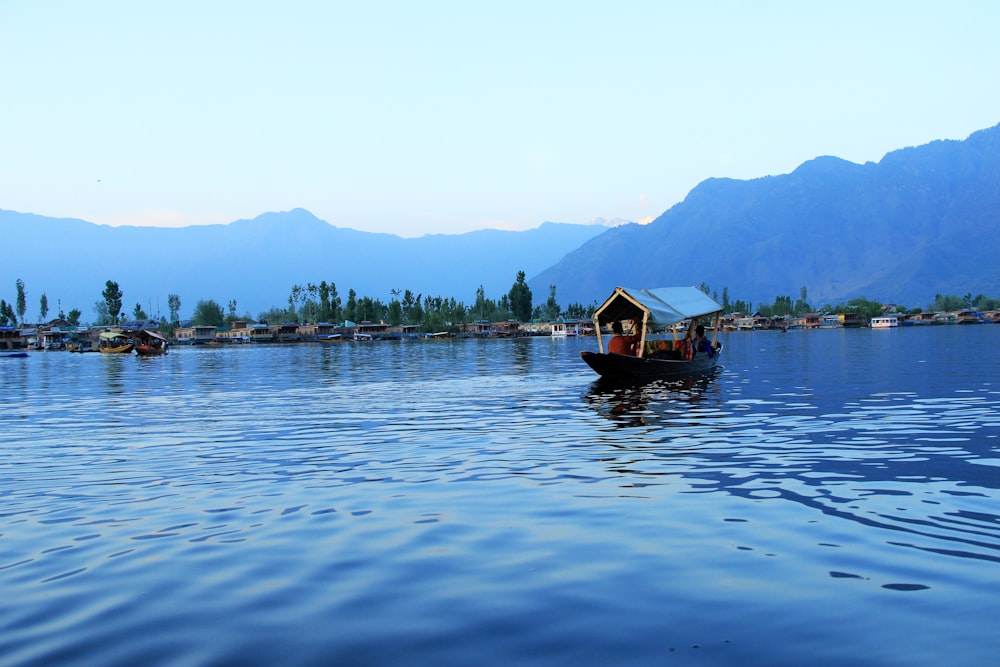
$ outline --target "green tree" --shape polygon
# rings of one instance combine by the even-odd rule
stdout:
[[[108,309],[108,305],[106,301],[97,301],[94,305],[94,310],[97,316],[95,324],[100,325],[107,325],[114,324]]]
[[[348,293],[347,301],[344,310],[344,315],[345,319],[355,322],[358,322],[357,313],[357,296],[355,291],[352,287]]]
[[[795,303],[793,309],[794,314],[801,315],[812,311],[812,309],[808,302],[807,289],[804,285],[800,290],[800,298]]]
[[[963,309],[966,303],[965,299],[955,295],[946,295],[936,294],[934,303],[928,309],[932,311],[955,311]]]
[[[147,319],[147,315],[138,301],[133,310],[133,316],[134,320],[143,320]]]
[[[392,299],[389,304],[388,309],[388,323],[392,326],[398,326],[402,323],[403,318],[401,302],[397,299]]]
[[[47,296],[45,293],[42,293],[40,300],[40,322],[45,322],[46,321],[49,308]]]
[[[80,318],[82,314],[79,309],[74,308],[70,310],[68,315],[66,319],[70,324],[72,326],[77,328],[80,324]]]
[[[329,317],[331,322],[340,322],[342,314],[341,299],[338,293],[335,283],[331,282],[329,286],[330,290],[330,295],[329,299],[330,303],[330,308]]]
[[[0,326],[11,326],[17,324],[17,318],[12,306],[4,300],[0,300]]]
[[[171,324],[175,324],[179,323],[179,312],[181,305],[181,301],[179,296],[175,294],[169,294],[168,299],[169,318]]]
[[[123,292],[115,281],[107,280],[105,290],[103,290],[102,295],[107,306],[107,311],[113,325],[118,323],[118,316],[121,311],[122,305],[122,300]]]
[[[556,299],[556,285],[549,285],[549,297],[546,302],[545,313],[548,320],[551,321],[559,319],[561,309]]]
[[[982,294],[979,294],[973,299],[972,304],[973,307],[981,311],[995,310],[1000,309],[1000,300],[993,298],[989,298]]]
[[[225,322],[224,312],[221,306],[210,298],[209,300],[200,300],[196,305],[193,317],[194,324],[201,326],[223,326]]]
[[[522,270],[517,273],[515,282],[508,293],[508,297],[510,308],[513,314],[514,318],[522,322],[526,322],[531,319],[532,305],[532,293],[526,282],[525,272]]]
[[[16,299],[16,311],[19,321],[23,323],[26,310],[26,293],[24,283],[19,277],[16,281],[16,288],[17,292]]]
[[[330,292],[329,286],[324,279],[318,286],[318,291],[320,307],[318,318],[318,321],[325,322],[330,322],[332,319],[331,315]]]

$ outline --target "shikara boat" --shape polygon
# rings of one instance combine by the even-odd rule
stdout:
[[[166,339],[162,336],[154,332],[146,330],[142,330],[134,332],[135,350],[139,356],[154,356],[166,354],[168,350],[168,344]]]
[[[105,331],[100,334],[98,350],[102,353],[119,354],[127,354],[132,352],[134,346],[132,340],[125,334],[121,332],[115,332]]]
[[[691,336],[699,319],[714,317],[715,324],[713,336],[717,335],[722,306],[696,287],[673,287],[642,289],[616,287],[610,297],[594,311],[593,319],[597,333],[599,352],[581,351],[581,358],[602,377],[626,379],[646,379],[667,378],[706,372],[714,368],[718,363],[722,350],[721,344],[716,340],[711,343],[712,351],[697,352],[691,342]],[[635,355],[607,352],[601,329],[615,321],[633,321],[633,335],[638,337]]]

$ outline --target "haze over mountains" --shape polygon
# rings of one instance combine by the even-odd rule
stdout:
[[[272,307],[286,307],[291,285],[334,281],[343,299],[349,290],[387,302],[396,288],[431,296],[454,297],[470,306],[480,285],[495,300],[508,291],[520,269],[527,273],[536,305],[548,298],[548,285],[556,285],[559,304],[600,302],[616,285],[636,287],[706,284],[720,294],[727,287],[730,299],[769,303],[781,294],[796,298],[804,285],[813,304],[834,303],[858,296],[909,306],[926,306],[939,294],[1000,296],[1000,270],[995,257],[1000,246],[1000,125],[974,133],[965,141],[940,141],[888,153],[880,162],[858,165],[833,157],[817,157],[789,174],[749,180],[709,179],[696,186],[685,199],[648,225],[627,224],[616,228],[548,223],[524,232],[486,230],[457,235],[430,235],[411,239],[335,227],[300,209],[225,224],[177,228],[115,227],[0,210],[0,235],[5,250],[0,275],[0,297],[13,302],[15,279],[25,280],[29,320],[37,319],[39,295],[47,294],[50,316],[78,307],[89,322],[106,280],[116,280],[124,291],[124,313],[139,303],[152,315],[165,314],[168,293],[181,295],[181,317],[189,315],[199,299],[237,300],[237,312],[254,316]]]
[[[458,235],[429,235],[412,239],[334,227],[301,208],[223,224],[177,228],[113,227],[72,219],[60,219],[0,210],[0,235],[7,250],[0,273],[0,297],[11,303],[16,297],[15,282],[19,277],[26,283],[28,320],[37,320],[41,293],[48,297],[50,318],[60,310],[81,309],[84,321],[91,321],[107,280],[115,280],[123,291],[123,313],[131,313],[137,301],[149,315],[167,315],[167,296],[172,293],[181,296],[181,317],[190,317],[198,300],[213,299],[225,309],[230,299],[237,300],[237,313],[255,316],[274,307],[287,307],[291,286],[334,282],[343,301],[352,287],[358,294],[389,303],[392,289],[409,289],[425,296],[453,297],[471,306],[481,284],[489,298],[496,299],[510,290],[520,269],[530,276],[549,266],[588,239],[606,230],[604,226],[545,223],[535,229],[521,232],[485,230]]]

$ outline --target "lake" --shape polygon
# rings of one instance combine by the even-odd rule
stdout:
[[[707,377],[634,386],[603,385],[578,357],[581,349],[596,349],[596,338],[424,341],[175,348],[162,358],[52,352],[0,361],[0,591],[0,665],[900,665],[984,665],[1000,656],[1000,325],[721,334],[723,367]]]

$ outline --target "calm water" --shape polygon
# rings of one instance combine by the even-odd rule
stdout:
[[[995,663],[1000,651],[1000,326],[728,334],[724,369],[698,381],[603,387],[577,355],[595,339],[350,343],[280,347],[182,348],[156,359],[56,352],[0,361],[0,665],[733,665],[979,665]]]

